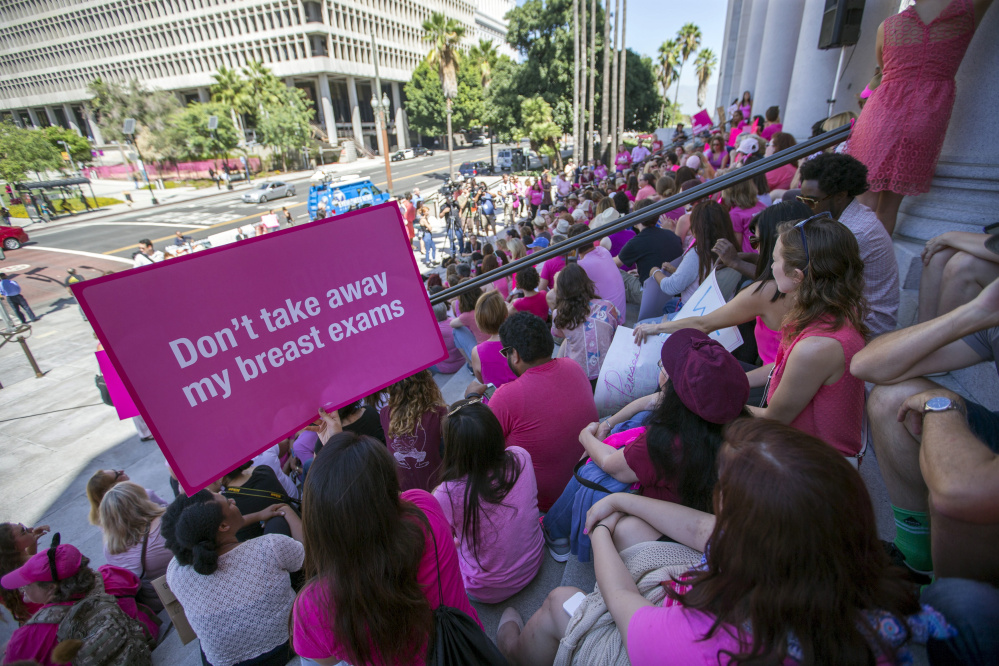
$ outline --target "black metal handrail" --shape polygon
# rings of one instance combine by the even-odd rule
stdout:
[[[699,185],[623,216],[613,222],[584,233],[483,274],[479,275],[431,296],[431,305],[443,302],[475,287],[479,287],[516,272],[522,268],[541,263],[546,260],[566,253],[651,218],[657,218],[662,214],[721,191],[730,186],[812,154],[841,142],[849,137],[851,130],[850,125],[845,125],[746,166],[742,167]]]

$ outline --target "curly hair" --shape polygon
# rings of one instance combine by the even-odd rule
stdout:
[[[192,566],[196,572],[202,575],[210,575],[216,571],[218,564],[218,553],[217,534],[224,517],[221,507],[214,500],[213,494],[207,490],[202,490],[190,497],[179,495],[168,508],[162,519],[161,531],[167,547],[181,565]]]
[[[24,564],[24,553],[16,547],[16,537],[20,529],[19,525],[3,522],[0,526],[0,576],[7,575]],[[20,624],[30,619],[31,615],[24,603],[20,591],[3,588],[0,591],[0,603],[9,610],[15,620]]]
[[[42,583],[46,586],[55,586],[50,603],[58,603],[82,598],[94,589],[96,582],[96,573],[88,566],[90,561],[86,556],[81,556],[80,568],[73,575],[54,583]]]
[[[583,268],[576,263],[569,263],[558,275],[557,286],[556,311],[553,324],[557,329],[572,330],[583,324],[590,314],[590,301],[597,298],[595,285]]]
[[[847,322],[867,339],[869,332],[864,320],[868,312],[868,304],[864,296],[864,265],[859,253],[859,245],[852,231],[841,223],[825,216],[808,221],[800,230],[793,222],[785,222],[778,227],[785,270],[794,269],[802,271],[803,277],[795,293],[795,300],[784,320],[782,327],[784,341],[789,343],[809,326],[830,317],[834,320],[828,330],[838,330]],[[802,240],[802,230],[808,247],[807,255]]]
[[[844,192],[850,197],[856,197],[868,190],[867,176],[868,170],[864,164],[850,155],[831,153],[823,153],[810,160],[805,161],[800,167],[800,177],[802,182],[809,180],[817,181],[818,187],[825,195],[834,195],[840,192]]]
[[[119,554],[142,542],[152,521],[164,514],[164,508],[149,500],[146,490],[134,482],[124,482],[111,487],[101,501],[99,512],[105,545],[110,554]]]
[[[399,381],[388,388],[388,407],[390,411],[390,417],[387,435],[392,437],[414,434],[423,415],[437,408],[446,406],[440,389],[429,370],[423,370]]]
[[[517,286],[522,289],[528,291],[534,291],[539,285],[540,277],[535,266],[529,266],[519,270],[516,274]]]
[[[528,312],[518,312],[509,316],[500,328],[499,334],[504,347],[509,346],[515,349],[523,362],[530,364],[551,358],[554,347],[554,340],[547,324],[536,315]]]

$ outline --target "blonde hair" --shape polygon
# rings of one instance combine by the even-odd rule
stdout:
[[[446,407],[440,389],[429,370],[423,370],[388,387],[388,407],[390,411],[389,428],[386,434],[391,437],[415,433],[423,415],[438,407]]]
[[[115,476],[107,474],[105,469],[97,471],[88,481],[85,492],[90,505],[88,519],[91,524],[96,526],[100,526],[99,510],[99,506],[106,493],[116,482]]]
[[[483,293],[478,299],[475,308],[475,323],[481,331],[490,335],[494,335],[498,333],[500,327],[508,315],[508,309],[500,292],[494,290]]]
[[[104,544],[111,555],[122,553],[142,542],[152,521],[163,515],[165,509],[150,500],[145,489],[132,482],[122,482],[111,487],[104,496],[99,505],[100,524],[103,530]]]
[[[822,125],[823,132],[828,132],[848,124],[857,118],[857,114],[851,111],[844,111],[825,120]]]
[[[511,261],[525,257],[527,253],[526,251],[526,247],[520,239],[512,238],[506,243],[511,254]]]
[[[614,207],[613,196],[606,196],[598,202],[596,209],[596,214],[598,215],[608,209]]]
[[[734,208],[749,209],[757,205],[758,201],[757,197],[758,195],[757,189],[752,179],[746,179],[732,185],[723,191],[723,202],[728,206],[730,210]]]

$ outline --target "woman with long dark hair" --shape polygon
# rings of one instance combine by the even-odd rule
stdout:
[[[38,550],[38,540],[50,531],[47,525],[29,528],[22,524],[2,523],[0,527],[0,576],[4,576],[25,564]],[[18,624],[22,624],[28,620],[41,605],[26,601],[21,590],[0,588],[0,602],[11,614]]]
[[[395,460],[400,486],[404,491],[414,488],[430,491],[439,483],[441,467],[441,423],[446,411],[446,405],[440,390],[430,370],[423,370],[401,380],[388,388],[388,404],[380,411],[380,419],[389,451]]]
[[[759,253],[755,265],[749,264],[745,270],[752,269],[754,281],[721,307],[707,315],[653,324],[637,324],[634,333],[636,342],[641,343],[650,336],[663,333],[671,334],[683,328],[695,328],[706,333],[756,320],[755,334],[758,352],[764,366],[771,367],[776,358],[780,337],[780,327],[792,303],[779,291],[773,276],[773,252],[778,236],[778,228],[781,223],[806,218],[812,211],[804,204],[797,201],[778,203],[757,214],[750,223],[748,235],[751,247]],[[742,272],[747,262],[740,259],[734,246],[727,241],[719,240],[714,249],[720,255],[722,262]],[[766,376],[750,375],[752,387],[761,387],[765,384]]]
[[[506,448],[501,424],[490,409],[474,398],[455,404],[444,423],[444,457],[443,482],[433,493],[457,537],[460,556],[459,562],[465,589],[472,598],[485,603],[498,603],[517,593],[533,580],[543,562],[544,542],[538,520],[537,484],[530,453],[517,445]]]
[[[249,516],[243,516],[233,500],[208,490],[203,490],[190,497],[179,495],[163,515],[161,529],[168,547],[174,556],[167,569],[167,584],[183,607],[188,620],[200,640],[203,663],[215,666],[255,665],[284,666],[292,657],[288,640],[288,619],[295,597],[289,574],[301,569],[304,557],[301,522],[287,505],[271,505],[264,513],[268,516],[283,516],[289,524],[294,538],[279,534],[267,534],[241,542],[236,536]]]
[[[432,495],[416,489],[400,493],[394,462],[383,444],[369,437],[343,433],[331,437],[316,459],[305,482],[303,508],[306,552],[305,571],[308,581],[295,601],[292,619],[292,639],[296,654],[324,665],[345,661],[356,666],[371,664],[424,664],[433,623],[433,609],[442,604],[461,610],[479,622],[464,589],[451,527]],[[330,415],[320,412],[326,429],[330,427]],[[445,598],[440,599],[438,582]]]
[[[656,281],[663,294],[671,297],[679,294],[681,302],[686,302],[698,288],[700,284],[711,272],[716,256],[713,251],[718,239],[725,239],[738,248],[741,244],[736,242],[730,217],[721,205],[713,201],[702,201],[696,205],[690,215],[693,244],[689,245],[683,255],[678,266],[667,263],[660,269],[653,270],[651,275]],[[671,307],[669,311],[679,311],[679,307]]]
[[[593,544],[597,584],[633,666],[732,663],[818,663],[841,664],[910,663],[905,644],[914,638],[943,637],[948,631],[942,616],[918,603],[917,591],[889,561],[881,545],[871,501],[863,479],[835,451],[816,438],[771,420],[741,419],[728,428],[717,460],[718,478],[712,501],[714,514],[627,493],[615,493],[592,505],[585,522]],[[496,643],[513,664],[552,663],[570,620],[561,605],[579,591],[574,587],[553,589],[541,610],[523,627],[515,609],[507,609],[500,621]],[[705,554],[703,564],[678,578],[664,582],[666,598],[657,605],[642,595],[617,551],[664,536]]]
[[[610,435],[610,424],[592,423],[580,433],[580,441],[589,457],[604,472],[621,484],[638,484],[641,495],[678,503],[705,511],[709,510],[711,493],[715,480],[715,456],[722,443],[722,427],[744,413],[744,405],[750,391],[745,372],[737,360],[716,341],[693,329],[684,329],[669,337],[663,345],[660,362],[662,391],[649,419],[644,426]],[[554,558],[565,562],[568,550],[564,541],[570,537],[577,494],[582,486],[574,477],[544,518],[545,537]]]
[[[583,268],[576,263],[570,263],[556,276],[556,295],[553,315],[552,336],[563,339],[558,355],[576,360],[594,387],[618,324],[618,312],[612,302],[597,297],[595,285]]]
[[[789,297],[791,307],[782,324],[780,347],[767,383],[767,407],[752,408],[756,416],[771,418],[798,428],[823,440],[858,464],[861,447],[861,423],[865,401],[864,383],[849,372],[852,357],[864,347],[868,332],[864,319],[867,313],[862,262],[856,237],[847,227],[824,213],[796,223],[782,223],[774,250],[773,273],[777,289]],[[751,373],[766,373],[762,368]]]

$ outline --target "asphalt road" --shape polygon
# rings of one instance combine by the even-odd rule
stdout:
[[[277,211],[286,206],[297,221],[308,221],[306,206],[309,186],[308,180],[295,181],[296,195],[261,204],[242,203],[240,197],[247,187],[239,184],[233,192],[223,191],[214,196],[132,212],[126,212],[94,221],[83,221],[50,229],[31,230],[31,243],[26,248],[33,245],[125,257],[132,257],[139,239],[150,238],[158,249],[172,240],[176,230],[197,239],[258,220],[261,215],[272,209]],[[448,174],[448,155],[446,149],[431,156],[391,163],[394,193],[400,195],[416,187],[424,189],[440,185]],[[486,147],[455,149],[454,166],[455,172],[463,161],[489,161],[490,149]],[[357,173],[371,177],[377,187],[386,188],[384,164],[358,169]]]

